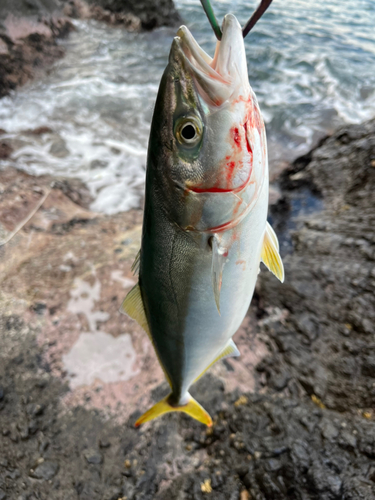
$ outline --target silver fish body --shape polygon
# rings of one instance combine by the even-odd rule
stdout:
[[[149,142],[144,219],[141,249],[139,259],[139,283],[124,301],[124,310],[147,330],[171,388],[171,394],[139,418],[138,425],[168,411],[183,411],[209,425],[212,419],[189,395],[189,387],[220,357],[240,355],[232,340],[247,311],[253,294],[261,259],[282,280],[283,274],[276,236],[267,223],[268,191],[268,163],[265,131],[256,98],[248,82],[246,59],[241,27],[233,15],[226,15],[223,25],[223,36],[213,59],[203,52],[186,28],[182,26],[173,42],[168,65],[162,79],[155,107]]]

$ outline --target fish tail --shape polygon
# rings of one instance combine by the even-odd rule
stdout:
[[[188,398],[187,403],[182,405],[175,405],[171,404],[170,399],[171,394],[166,397],[157,403],[142,415],[135,424],[135,427],[139,427],[143,423],[150,421],[166,413],[176,411],[183,412],[202,423],[210,427],[212,426],[212,420],[210,416],[202,406],[188,393]]]

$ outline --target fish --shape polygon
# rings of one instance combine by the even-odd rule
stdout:
[[[249,83],[244,41],[241,27],[234,14],[227,14],[223,20],[221,37],[212,58],[202,49],[186,26],[180,27],[172,43],[168,62],[160,83],[151,124],[147,159],[144,214],[141,245],[133,266],[138,282],[127,295],[122,306],[122,311],[138,322],[149,336],[170,388],[170,393],[141,416],[136,423],[136,427],[166,413],[176,411],[183,412],[207,426],[212,426],[212,417],[189,393],[190,387],[214,364],[223,358],[239,356],[239,351],[232,338],[246,315],[253,295],[261,260],[280,281],[285,280],[277,236],[267,221],[269,178],[265,127],[255,95]]]

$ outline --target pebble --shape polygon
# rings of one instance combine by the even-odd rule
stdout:
[[[84,454],[86,461],[90,464],[100,464],[103,462],[103,458],[102,454],[98,451],[93,449],[89,449],[85,451]]]
[[[30,469],[29,475],[33,478],[43,480],[49,480],[53,478],[57,473],[59,469],[59,464],[55,462],[49,461],[44,461],[38,465],[35,469]]]

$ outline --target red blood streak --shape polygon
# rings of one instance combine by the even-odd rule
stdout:
[[[206,188],[193,187],[189,187],[188,190],[197,193],[233,193],[235,194],[241,191],[250,183],[250,179],[252,171],[252,169],[250,169],[248,176],[248,177],[245,182],[236,188],[234,189],[225,189],[216,187]]]
[[[227,189],[215,187],[209,188],[201,188],[196,187],[192,188],[189,188],[190,191],[197,193],[221,193],[232,192],[233,190],[231,189]]]
[[[250,154],[252,154],[252,149],[250,144],[249,141],[247,133],[248,129],[248,121],[246,121],[243,126],[245,131],[246,142],[246,146],[249,153]]]
[[[231,161],[227,163],[227,171],[226,176],[228,185],[232,182],[232,178],[234,174],[234,172],[236,165],[235,161]]]
[[[232,132],[233,136],[234,143],[235,143],[237,147],[241,148],[241,139],[239,134],[239,130],[238,128],[234,128]]]

